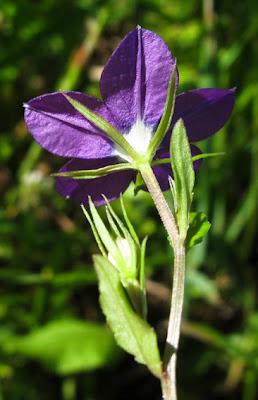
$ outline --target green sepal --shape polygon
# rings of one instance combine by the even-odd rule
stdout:
[[[99,248],[103,256],[107,257],[107,253],[105,248],[103,244],[98,231],[90,215],[84,206],[85,205],[81,205],[83,212],[89,223],[93,233],[94,237]]]
[[[175,63],[170,79],[168,87],[167,96],[164,111],[161,119],[157,129],[149,145],[148,150],[148,154],[151,161],[158,148],[169,129],[172,119],[174,111],[175,98],[176,88],[175,83],[177,67]]]
[[[147,235],[143,240],[141,244],[140,253],[140,262],[139,281],[141,290],[142,300],[142,305],[143,315],[146,320],[147,316],[148,308],[146,293],[145,278],[145,260],[146,246],[148,238]]]
[[[138,160],[139,155],[127,141],[122,134],[118,131],[110,124],[104,119],[81,103],[68,95],[64,94],[65,97],[68,101],[78,112],[102,131],[106,133],[109,138],[110,138],[119,146],[134,160]]]
[[[130,266],[128,269],[128,264],[126,263],[127,266],[119,266],[120,268],[121,279],[125,287],[127,286],[127,282],[137,277],[137,248],[134,241],[129,232],[125,226],[117,215],[114,211],[109,203],[106,198],[107,203],[106,206],[106,214],[108,218],[110,225],[117,237],[116,242],[119,249],[119,240],[125,240],[128,245],[130,249]],[[123,252],[123,248],[120,248],[120,252],[122,256],[124,256]],[[124,257],[124,263],[128,261]]]
[[[116,261],[116,264],[120,266],[121,267],[123,267],[124,263],[123,257],[120,251],[117,246],[116,242],[113,239],[102,220],[94,204],[91,199],[89,199],[89,203],[92,219],[94,223],[96,229],[101,240],[108,252],[110,252]]]
[[[106,213],[112,227],[118,238],[122,234],[127,241],[130,248],[131,259],[130,268],[120,272],[120,278],[123,285],[125,287],[131,301],[134,306],[136,312],[141,316],[146,319],[147,310],[146,301],[146,296],[144,275],[145,265],[145,254],[147,238],[144,239],[141,245],[138,238],[138,237],[131,222],[126,212],[121,194],[120,198],[121,206],[123,214],[127,227],[123,223],[114,211],[106,198]],[[132,273],[133,273],[135,278],[131,279]],[[117,228],[117,227],[121,230],[121,234]],[[115,228],[115,223],[118,226]]]
[[[220,156],[223,156],[227,153],[223,152],[213,152],[209,153],[204,153],[198,154],[192,157],[192,160],[193,162],[199,160],[209,158]]]
[[[185,240],[189,224],[189,214],[193,196],[193,192],[195,177],[190,146],[183,121],[182,119],[177,121],[173,130],[170,145],[170,156],[172,160],[171,162],[174,180],[174,193],[176,205],[176,218],[180,235]]]
[[[142,290],[145,290],[145,260],[146,246],[148,238],[147,235],[143,240],[141,245],[140,252],[140,267],[139,278],[140,286]]]
[[[192,156],[192,160],[193,162],[199,160],[213,157],[222,156],[223,156],[227,153],[223,152],[214,152],[212,153],[203,153]],[[151,164],[152,166],[168,164],[172,162],[172,159],[170,158],[163,158],[161,159],[153,160]]]
[[[144,268],[144,252],[146,239],[141,245],[134,229],[126,213],[122,199],[121,203],[126,222],[126,225],[122,222],[109,203],[107,199],[103,196],[106,201],[105,209],[110,228],[106,227],[91,199],[89,199],[90,213],[82,206],[83,211],[89,222],[99,248],[103,256],[112,263],[113,267],[119,272],[120,280],[127,293],[134,308],[137,313],[144,318],[146,318],[146,298],[145,287],[140,284],[140,276]]]
[[[130,220],[126,211],[126,209],[124,203],[122,193],[120,196],[120,202],[123,215],[125,221],[128,229],[133,239],[137,245],[139,248],[140,246],[140,242],[136,232]]]
[[[204,237],[208,232],[211,226],[210,222],[208,220],[206,215],[202,212],[194,213],[190,213],[189,226],[189,228],[187,234],[186,243],[186,247],[189,249],[194,246],[202,242],[202,241]]]
[[[64,177],[76,179],[93,179],[107,175],[107,174],[126,170],[133,169],[134,169],[132,165],[128,163],[117,163],[119,164],[110,165],[101,168],[88,170],[80,170],[65,172],[61,172],[52,174],[52,176],[59,177]]]
[[[154,329],[134,311],[127,297],[120,280],[119,274],[108,260],[102,256],[94,256],[94,264],[99,279],[100,301],[101,306],[110,327],[113,332],[117,342],[123,349],[134,356],[137,362],[146,365],[153,374],[160,379],[161,376],[161,365],[160,356],[157,343],[157,338]]]

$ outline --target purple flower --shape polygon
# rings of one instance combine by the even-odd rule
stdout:
[[[105,66],[100,81],[100,87],[103,101],[78,92],[66,92],[67,95],[83,104],[106,120],[122,134],[137,152],[144,154],[163,114],[170,77],[175,65],[175,61],[164,41],[153,32],[138,27],[127,35],[114,52]],[[72,158],[61,168],[60,172],[95,169],[126,161],[127,157],[109,137],[92,123],[84,118],[67,100],[63,93],[57,92],[36,97],[25,104],[25,119],[28,129],[39,144],[52,153],[64,157]],[[234,90],[206,88],[193,90],[182,93],[176,97],[174,113],[171,126],[153,159],[169,158],[169,143],[173,126],[179,118],[183,119],[190,143],[205,139],[223,127],[230,115],[234,104]],[[64,197],[72,199],[80,203],[87,203],[89,194],[96,205],[104,204],[103,193],[110,202],[118,197],[136,177],[136,170],[127,170],[112,173],[95,179],[77,180],[65,177],[57,177],[57,189]],[[163,191],[169,188],[168,176],[172,174],[170,163],[156,166],[153,169]],[[191,146],[193,155],[201,152],[196,146]],[[195,170],[201,162],[194,162]],[[176,72],[176,87],[178,84],[178,76]]]

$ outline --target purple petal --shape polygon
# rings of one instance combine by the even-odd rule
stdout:
[[[113,149],[111,141],[98,128],[88,121],[79,113],[75,110],[61,92],[57,92],[37,97],[25,104],[25,121],[29,131],[38,143],[50,152],[61,156],[87,159],[109,157],[112,153]],[[114,125],[114,122],[110,113],[103,102],[82,93],[74,92],[67,92],[68,95],[79,101]]]
[[[95,205],[99,206],[105,203],[103,196],[104,194],[110,202],[116,199],[126,190],[130,183],[135,178],[135,173],[131,171],[122,171],[120,172],[112,173],[102,177],[94,179],[77,180],[69,178],[57,177],[56,180],[56,186],[59,193],[66,198],[70,198],[76,202],[82,204],[88,204],[88,197],[90,195]],[[73,159],[64,165],[60,170],[60,172],[89,169],[97,169],[112,164],[117,163],[117,159],[113,157],[100,160],[87,160]]]
[[[144,121],[147,126],[155,126],[163,113],[170,76],[175,64],[175,61],[165,43],[159,36],[152,32],[138,27],[127,35],[114,52],[107,63],[102,74],[100,84],[102,95],[107,105],[120,123],[120,128],[124,131],[128,130],[135,122],[138,118]]]
[[[172,123],[172,127],[178,119],[182,118],[184,122],[189,139],[189,140],[193,142],[205,139],[222,128],[230,117],[234,105],[235,97],[235,89],[226,90],[224,89],[215,89],[210,88],[206,89],[198,89],[185,92],[176,97],[175,110]],[[170,142],[171,130],[165,139],[165,143]]]
[[[153,170],[163,192],[169,189],[169,182],[168,178],[173,175],[172,172],[171,165],[169,162],[168,164],[164,164],[153,167]],[[168,151],[164,149],[159,149],[156,154],[155,159],[160,159],[169,158],[170,156],[169,151]],[[192,156],[194,156],[198,154],[201,154],[201,150],[197,147],[193,145],[191,145],[191,150]],[[202,163],[202,159],[194,162],[194,170],[197,171],[200,167]]]

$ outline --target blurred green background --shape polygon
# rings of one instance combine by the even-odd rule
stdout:
[[[99,96],[98,81],[102,68],[112,51],[127,32],[139,24],[160,34],[177,57],[180,75],[180,91],[198,87],[237,87],[237,101],[231,120],[223,130],[201,146],[206,151],[225,151],[227,156],[205,161],[197,179],[194,209],[206,212],[213,225],[208,238],[189,252],[186,289],[186,303],[178,370],[180,400],[219,399],[256,400],[258,396],[258,322],[257,298],[258,274],[257,267],[258,133],[258,2],[254,0],[142,0],[73,0],[1,0],[0,5],[0,97],[0,314],[0,400],[74,400],[161,399],[159,384],[143,367],[134,364],[131,358],[116,347],[99,307],[95,273],[92,266],[91,254],[98,251],[87,223],[79,207],[67,202],[56,193],[50,173],[55,171],[64,161],[41,150],[28,133],[23,122],[22,103],[35,96],[60,89],[84,91]],[[134,199],[130,188],[125,196],[128,212],[141,238],[148,234],[147,261],[149,311],[150,321],[158,330],[161,349],[164,344],[169,304],[171,275],[171,254],[156,212],[148,195],[140,192]]]

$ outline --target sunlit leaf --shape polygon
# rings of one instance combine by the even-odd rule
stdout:
[[[114,334],[118,344],[126,351],[133,355],[138,362],[146,365],[153,374],[159,377],[161,373],[161,365],[156,335],[152,327],[144,320],[139,317],[134,311],[129,301],[121,284],[118,273],[110,263],[103,256],[94,256],[94,262],[99,280],[100,298],[101,307]]]

